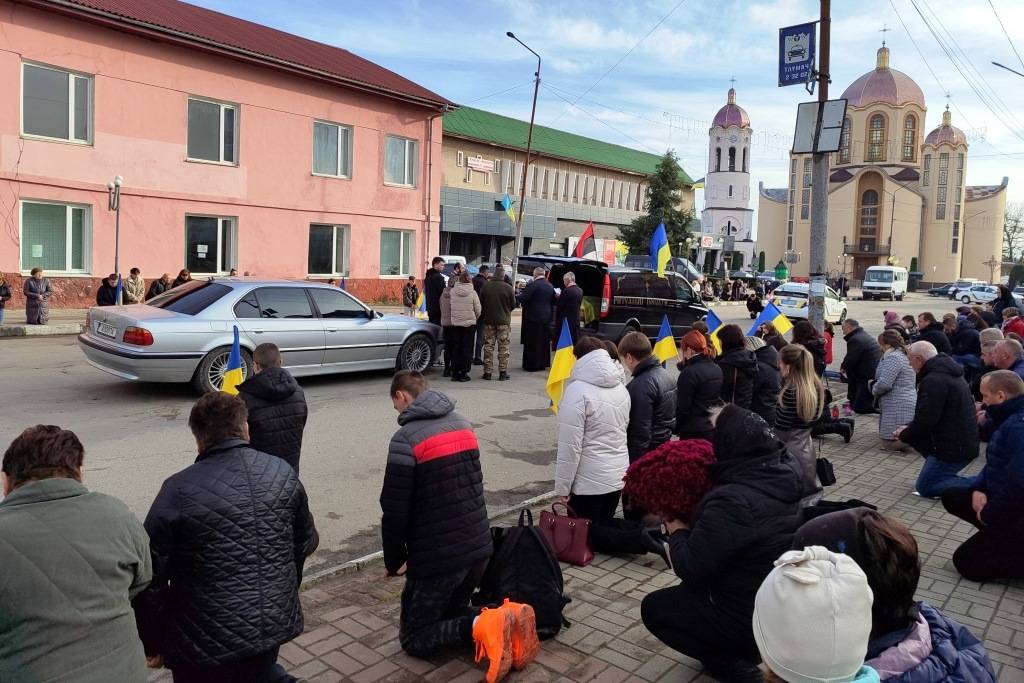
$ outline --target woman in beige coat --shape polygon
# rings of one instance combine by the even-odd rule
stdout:
[[[482,311],[480,300],[472,284],[468,271],[463,270],[456,283],[451,289],[450,301],[452,352],[452,381],[465,382],[470,381],[469,373],[471,366],[475,328]]]

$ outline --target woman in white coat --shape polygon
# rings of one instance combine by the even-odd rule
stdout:
[[[630,396],[623,383],[621,370],[611,358],[601,340],[584,335],[573,347],[577,359],[558,409],[558,445],[556,463],[555,492],[579,516],[592,520],[591,539],[594,550],[605,552],[644,552],[642,548],[632,551],[623,548],[617,538],[620,534],[612,521],[618,506],[623,486],[623,478],[628,467],[627,431],[630,409]]]

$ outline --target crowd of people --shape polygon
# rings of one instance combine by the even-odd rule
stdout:
[[[445,327],[445,377],[467,380],[477,340],[484,345],[484,379],[508,377],[511,311],[524,308],[524,365],[550,363],[550,320],[567,320],[576,360],[557,412],[554,494],[577,515],[591,521],[590,543],[599,553],[658,554],[681,583],[647,593],[639,613],[645,627],[668,647],[700,661],[711,675],[723,681],[994,681],[992,664],[976,635],[915,595],[921,573],[917,542],[904,524],[857,501],[828,501],[814,439],[836,434],[849,442],[855,421],[835,413],[830,389],[833,333],[799,321],[787,341],[770,323],[748,338],[737,324],[711,331],[701,322],[680,339],[677,378],[661,365],[647,336],[634,331],[615,344],[582,333],[574,279],[567,274],[558,294],[541,270],[517,298],[501,267],[478,283],[459,267],[446,283],[436,266],[423,283],[427,311]],[[0,680],[144,681],[146,667],[169,667],[176,681],[292,681],[277,663],[278,648],[304,630],[298,590],[305,560],[320,543],[299,474],[307,410],[305,396],[271,343],[254,350],[254,375],[238,386],[238,396],[214,392],[198,399],[189,417],[197,461],[166,480],[142,525],[121,502],[82,485],[84,447],[72,432],[44,424],[26,429],[3,454],[0,544],[8,549],[0,596]],[[1019,543],[1024,497],[1024,352],[1015,329],[1024,325],[1016,307],[1004,307],[998,328],[974,309],[960,309],[948,325],[926,312],[914,317],[885,313],[885,330],[875,339],[851,318],[841,323],[847,351],[839,366],[853,414],[878,414],[880,442],[889,458],[910,447],[924,457],[915,490],[978,529],[953,555],[956,570],[972,581],[1024,578],[1024,554]],[[390,441],[380,497],[383,558],[387,576],[404,577],[399,624],[399,644],[410,656],[429,657],[446,647],[474,647],[491,683],[528,666],[540,650],[533,608],[522,603],[471,605],[492,554],[480,446],[471,421],[420,372],[400,371],[388,391],[400,425]],[[978,455],[980,440],[988,442],[985,467],[972,478],[960,474]]]

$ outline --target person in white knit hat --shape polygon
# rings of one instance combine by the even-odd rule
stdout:
[[[785,552],[775,563],[775,567],[762,584],[756,596],[753,623],[754,636],[764,664],[775,677],[766,676],[765,681],[780,679],[789,683],[871,683],[880,681],[877,672],[864,665],[872,623],[872,593],[864,573],[854,560],[843,554],[834,553],[821,546],[812,546],[801,550]]]

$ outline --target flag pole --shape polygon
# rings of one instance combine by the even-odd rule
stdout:
[[[532,136],[534,125],[537,100],[540,82],[541,58],[539,54],[516,37],[513,32],[509,31],[505,34],[517,42],[537,57],[537,68],[535,73],[534,88],[523,171],[521,186],[519,211],[516,216],[516,230],[514,244],[514,251],[511,265],[513,281],[518,274],[518,264],[522,241],[522,223],[525,212],[525,205],[527,176],[532,148]]]

